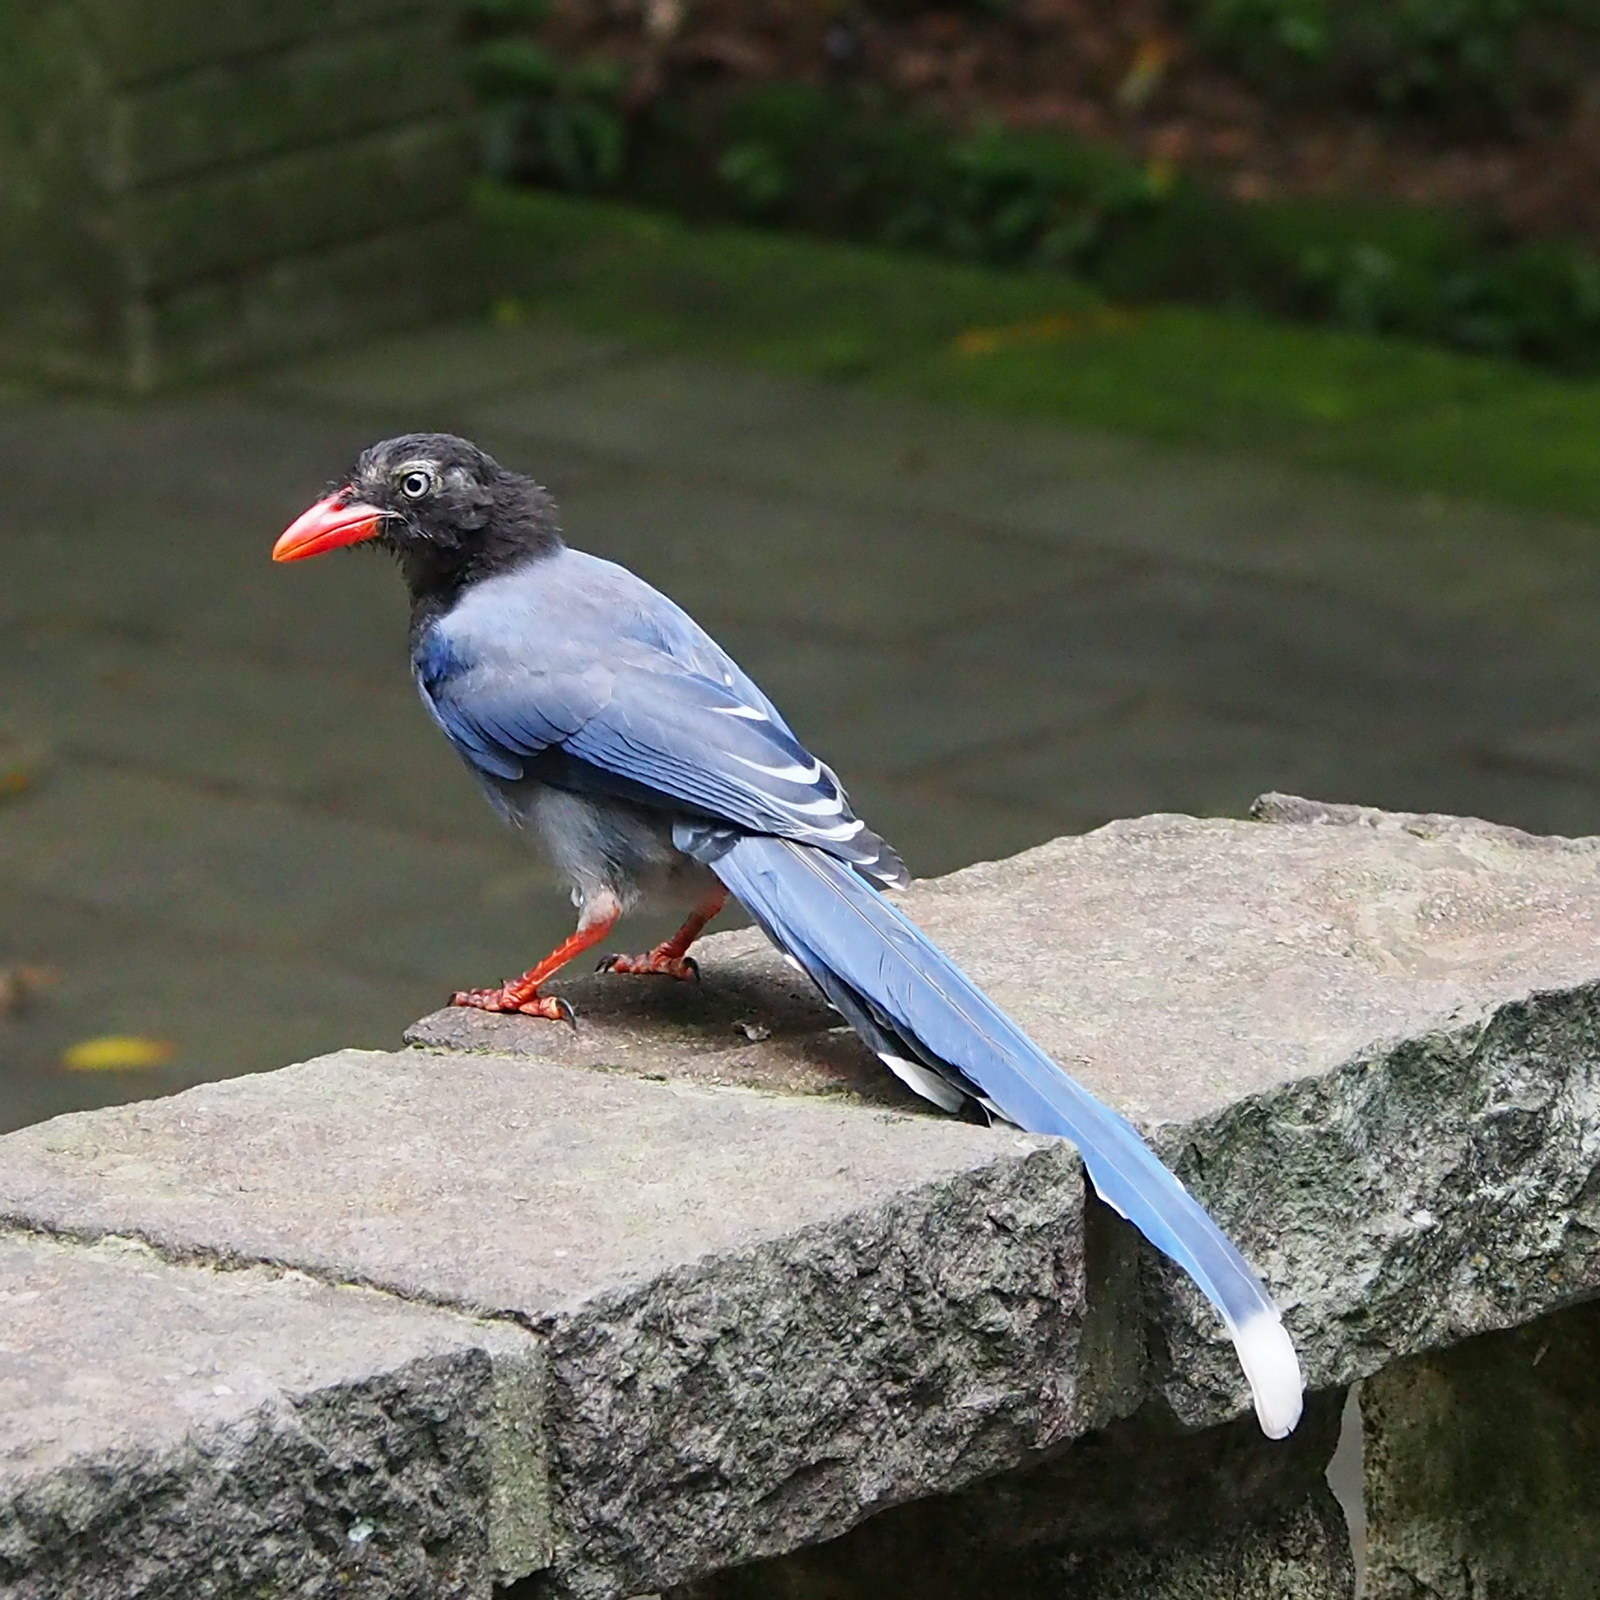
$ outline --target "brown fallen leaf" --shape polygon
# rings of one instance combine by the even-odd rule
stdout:
[[[59,975],[50,968],[36,965],[20,965],[0,968],[0,1018],[16,1017],[27,1011],[42,991],[57,981]]]
[[[175,1047],[170,1041],[137,1035],[105,1035],[81,1041],[67,1049],[61,1057],[61,1065],[70,1071],[117,1071],[146,1069],[160,1065],[172,1057]]]

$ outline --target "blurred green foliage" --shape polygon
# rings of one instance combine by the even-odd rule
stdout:
[[[1297,96],[1310,92],[1364,100],[1389,110],[1420,110],[1453,122],[1499,120],[1566,88],[1600,64],[1600,11],[1591,0],[1189,0],[1188,8],[1216,56],[1268,91]]]
[[[527,178],[579,193],[614,188],[624,177],[628,135],[619,107],[626,74],[619,64],[604,59],[567,63],[539,41],[537,31],[550,13],[551,0],[476,0],[471,13],[475,33],[470,58],[473,85],[485,109],[485,153],[492,171],[521,166]]]
[[[474,56],[474,79],[487,113],[487,162],[494,175],[577,193],[612,195],[704,220],[749,221],[980,263],[1071,273],[1120,303],[1171,301],[1265,312],[1532,360],[1573,372],[1600,371],[1600,258],[1578,241],[1516,242],[1482,218],[1400,205],[1326,201],[1237,202],[1167,163],[1141,164],[1123,151],[1059,136],[988,127],[964,131],[899,111],[882,93],[783,83],[751,87],[705,86],[630,110],[624,74],[612,60],[569,62],[552,56],[527,24],[544,8],[527,0],[492,0],[498,11],[519,7],[521,26],[487,28]],[[1355,13],[1382,10],[1394,35],[1414,9],[1460,18],[1551,10],[1564,0],[1203,0],[1218,27],[1243,28],[1247,18],[1301,53]]]
[[[1242,312],[1167,306],[1132,312],[1113,307],[1080,281],[730,225],[690,225],[662,212],[490,182],[476,199],[504,318],[536,312],[659,349],[743,360],[789,372],[1215,449],[1243,451],[1380,478],[1412,488],[1594,518],[1600,514],[1600,382],[1554,375],[1531,365],[1327,327],[1299,326]],[[1575,521],[1558,527],[1580,545],[1592,535]]]

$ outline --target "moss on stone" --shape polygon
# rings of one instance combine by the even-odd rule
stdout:
[[[1382,337],[1295,325],[1257,316],[1172,307],[1129,312],[1079,283],[1042,273],[1013,272],[733,227],[699,228],[641,209],[485,184],[477,196],[504,316],[537,310],[655,347],[745,359],[780,370],[864,382],[881,388],[1201,446],[1256,451],[1292,461],[1364,474],[1407,487],[1583,516],[1600,516],[1600,381],[1568,379],[1519,364]]]

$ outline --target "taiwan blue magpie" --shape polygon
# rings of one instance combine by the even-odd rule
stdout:
[[[284,531],[272,554],[282,562],[369,541],[397,557],[412,595],[411,661],[425,707],[506,818],[533,827],[571,886],[579,917],[575,934],[529,972],[496,987],[457,992],[453,1003],[571,1021],[570,1007],[542,986],[561,966],[601,941],[640,897],[667,898],[693,908],[680,932],[645,956],[609,958],[613,970],[693,977],[689,946],[731,893],[895,1075],[947,1112],[971,1101],[1022,1128],[1072,1140],[1099,1195],[1192,1277],[1228,1326],[1266,1434],[1284,1437],[1301,1415],[1302,1382],[1298,1359],[1274,1304],[1244,1258],[1130,1124],[1058,1068],[889,898],[909,880],[900,858],[854,814],[835,774],[804,747],[765,694],[683,610],[628,570],[565,545],[548,494],[460,437],[415,433],[372,446],[337,487]]]

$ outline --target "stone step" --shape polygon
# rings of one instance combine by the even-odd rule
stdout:
[[[538,1499],[497,1500],[492,1485],[510,1483],[503,1462],[534,1447],[542,1408],[542,1350],[529,1334],[359,1290],[318,1284],[298,1272],[169,1265],[131,1240],[89,1246],[0,1234],[0,1302],[7,1308],[0,1352],[0,1587],[15,1600],[89,1594],[125,1600],[177,1581],[191,1594],[217,1593],[219,1565],[234,1593],[486,1594],[496,1572],[521,1573],[544,1560],[549,1537]],[[521,1481],[540,1490],[537,1461]]]

